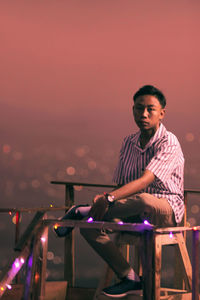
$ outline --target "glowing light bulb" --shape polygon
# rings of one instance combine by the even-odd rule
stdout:
[[[91,217],[89,218],[88,218],[87,222],[93,222],[93,218]]]
[[[21,258],[20,261],[23,265],[25,261],[24,258]]]
[[[16,260],[14,264],[16,268],[19,268],[20,265],[18,260]]]
[[[10,291],[12,288],[12,286],[8,284],[6,284],[7,287]]]
[[[195,226],[192,228],[195,232],[197,229],[197,227]]]
[[[9,213],[10,217],[12,214],[12,212],[10,210]]]
[[[1,287],[1,291],[4,291],[4,287]]]
[[[123,221],[119,221],[118,224],[122,225],[123,223]]]
[[[55,226],[54,224],[54,229],[57,229],[58,227],[57,223]]]
[[[44,243],[46,240],[46,238],[45,237],[41,237],[41,241]]]
[[[51,205],[50,203],[50,207],[53,207],[52,203]]]
[[[173,233],[171,231],[169,234],[170,239],[171,238],[173,238]]]
[[[144,220],[144,224],[147,225],[151,224],[146,220]]]
[[[35,276],[35,282],[39,282],[38,281],[40,277],[39,273],[36,273]]]

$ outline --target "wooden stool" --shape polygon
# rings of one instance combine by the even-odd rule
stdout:
[[[181,231],[181,226],[179,232],[177,232],[177,227],[170,228],[159,228],[154,230],[153,234],[152,255],[153,259],[152,264],[152,293],[150,299],[159,300],[162,293],[163,296],[171,295],[169,299],[173,299],[172,295],[176,293],[191,293],[192,289],[192,268],[186,246],[185,239]],[[142,275],[143,271],[141,261],[141,256],[145,250],[140,246],[145,244],[141,242],[141,237],[135,237],[129,233],[123,233],[117,235],[115,241],[122,251],[123,254],[128,261],[129,259],[130,249],[130,245],[132,245],[132,241],[138,245],[134,245],[134,264],[133,268],[138,274]],[[167,245],[171,245],[175,246],[175,256],[176,260],[175,269],[175,276],[176,280],[174,288],[161,288],[161,277],[162,247]],[[94,299],[102,299],[99,296],[102,289],[106,286],[110,285],[111,280],[113,277],[113,271],[107,266],[95,294]],[[147,268],[146,267],[143,261],[143,268]],[[174,229],[175,233],[172,233]]]

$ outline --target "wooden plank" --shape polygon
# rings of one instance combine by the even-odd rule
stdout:
[[[179,250],[180,256],[178,257],[180,262],[181,262],[183,273],[184,280],[186,285],[186,289],[189,291],[193,290],[192,289],[192,268],[189,256],[187,250],[184,237],[183,237],[182,233],[178,233],[176,234],[178,243],[177,245]]]
[[[143,299],[146,300],[152,300],[154,296],[153,294],[154,292],[152,284],[153,280],[152,281],[153,271],[152,265],[153,261],[154,241],[154,237],[153,232],[149,231],[145,231],[142,236],[142,258],[143,278]]]
[[[53,300],[57,299],[62,300],[66,300],[67,286],[67,282],[63,281],[47,281],[45,287],[46,285],[45,294],[46,294],[44,299],[47,300]],[[7,290],[1,298],[1,300],[22,300],[23,294],[24,285],[22,284],[13,284],[11,290]],[[78,295],[79,293],[79,299],[83,300],[81,298],[82,291],[85,295],[87,293],[87,295],[92,295],[94,292],[94,290],[90,289],[89,288],[87,292],[86,290],[87,289],[79,289],[77,288],[76,290],[71,292],[71,295]],[[89,298],[86,300],[90,300]]]
[[[30,251],[30,249],[29,245],[26,245],[20,253],[15,253],[10,261],[4,269],[1,274],[0,279],[0,287],[1,285],[0,293],[0,297],[3,295],[7,288],[7,285],[10,285],[18,272],[19,272],[24,263],[29,255]]]
[[[0,213],[15,213],[19,211],[20,213],[22,212],[26,212],[28,213],[42,211],[44,212],[49,211],[57,211],[69,209],[69,206],[61,206],[57,207],[55,206],[51,207],[49,206],[47,207],[34,207],[28,208],[30,207],[24,208],[25,207],[13,208],[0,208]]]
[[[43,299],[45,297],[45,293],[46,275],[47,260],[48,244],[48,227],[46,227],[43,233],[41,238],[42,252],[42,261],[41,278],[41,284],[40,299]]]
[[[37,229],[40,225],[39,222],[43,217],[45,213],[44,211],[40,212],[37,212],[25,231],[21,237],[19,241],[15,247],[15,251],[20,251],[24,247],[28,240],[30,240],[30,239],[33,234]]]
[[[98,221],[94,221],[90,222],[86,220],[82,221],[69,219],[67,220],[49,219],[45,220],[41,222],[46,226],[55,225],[71,227],[86,228],[100,229],[101,230],[111,229],[115,231],[129,231],[135,233],[141,233],[141,234],[145,231],[152,231],[154,228],[154,226],[150,224],[138,223],[118,223],[112,222]]]
[[[95,289],[88,288],[74,287],[73,288],[67,287],[67,295],[66,299],[73,300],[92,300],[95,292]],[[109,296],[109,300],[111,299]],[[100,300],[100,298],[97,299]],[[106,299],[108,300],[108,298]]]
[[[26,274],[24,286],[23,295],[22,300],[25,300],[29,298],[30,287],[31,283],[32,266],[33,258],[33,245],[31,245],[30,248],[30,253],[27,259],[26,266],[26,271],[25,275]]]
[[[56,181],[51,181],[51,184],[63,185],[68,186],[81,186],[96,187],[102,187],[102,188],[106,187],[111,188],[115,188],[119,186],[115,185],[101,184],[82,183],[78,182],[76,182]]]
[[[155,300],[159,300],[160,298],[160,293],[161,275],[161,271],[162,253],[162,236],[160,235],[156,235],[155,237],[155,241],[154,248],[155,246],[154,257],[154,278],[153,282],[154,286],[154,298]]]
[[[32,296],[31,300],[39,300],[37,299],[43,300],[45,295],[45,288],[46,270],[47,250],[47,241],[45,242],[44,243],[42,239],[44,234],[48,234],[48,228],[44,228],[44,226],[41,226],[38,230],[35,235],[33,249],[33,261],[32,268],[31,281],[30,292]]]
[[[66,300],[67,288],[67,282],[65,281],[46,281],[45,287],[46,285],[45,291],[45,295],[44,300],[53,300],[57,299],[62,300]],[[69,299],[71,299],[70,297]]]
[[[74,259],[75,261],[74,252],[74,231],[67,236],[65,237],[64,248],[64,280],[68,282],[69,286],[74,286],[75,280],[75,264]],[[65,186],[65,205],[68,206],[72,206],[74,203],[74,190],[73,186]]]

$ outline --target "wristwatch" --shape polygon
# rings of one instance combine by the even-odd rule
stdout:
[[[115,197],[111,195],[110,194],[105,192],[104,195],[109,205],[110,206],[114,204]]]

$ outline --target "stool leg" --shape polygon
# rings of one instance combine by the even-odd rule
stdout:
[[[182,271],[182,279],[184,276],[184,279],[186,287],[187,290],[190,291],[192,290],[192,268],[189,256],[187,250],[184,238],[182,234],[183,233],[176,233],[177,242],[177,246],[179,251],[177,251],[178,256],[177,257],[179,260],[180,262],[179,269],[181,264],[182,268],[181,269]]]
[[[141,251],[142,257],[143,280],[143,299],[146,300],[153,300],[154,298],[154,293],[155,293],[153,285],[153,276],[154,278],[153,272],[152,263],[154,252],[154,233],[151,231],[145,231],[142,236],[142,247]]]
[[[156,235],[155,238],[155,242],[154,247],[155,245],[154,258],[153,256],[154,262],[154,286],[155,300],[160,299],[160,293],[161,275],[161,266],[162,250],[161,237],[160,235]]]

